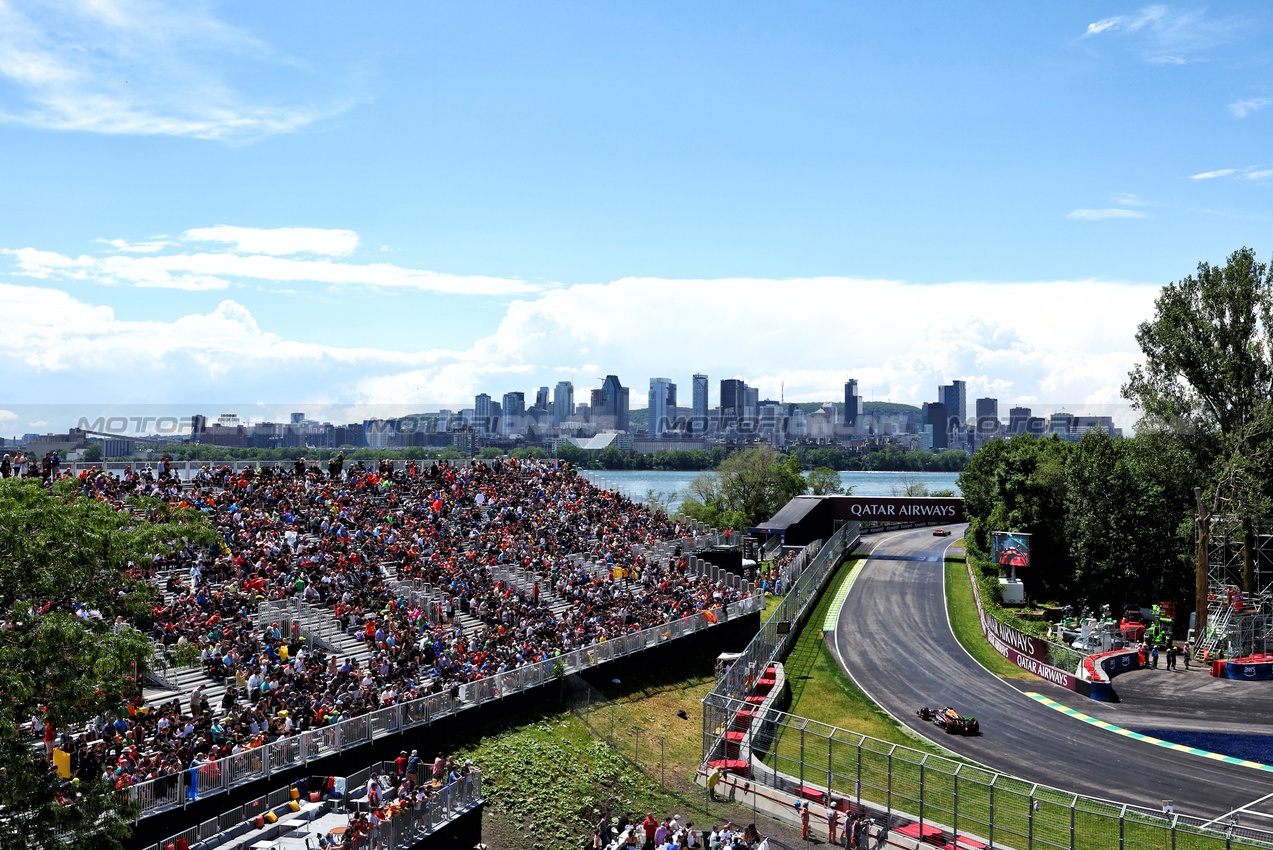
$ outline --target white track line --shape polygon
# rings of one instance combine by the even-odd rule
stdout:
[[[1273,817],[1272,815],[1256,812],[1247,811],[1248,807],[1256,805],[1273,797],[1273,793],[1270,793],[1216,818],[1202,825],[1202,829],[1224,820],[1235,814],[1242,813],[1266,817]]]

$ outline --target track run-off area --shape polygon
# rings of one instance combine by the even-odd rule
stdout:
[[[1245,824],[1273,830],[1273,776],[1257,768],[1155,745],[1073,717],[1029,695],[1027,691],[1122,726],[1212,730],[1205,708],[1234,697],[1225,731],[1259,732],[1273,716],[1263,709],[1273,694],[1267,683],[1219,682],[1200,672],[1158,679],[1175,675],[1161,670],[1138,671],[1132,690],[1119,705],[1100,704],[1041,679],[1001,679],[979,664],[955,638],[947,613],[944,578],[947,549],[965,532],[965,526],[951,526],[951,537],[934,537],[930,527],[864,537],[871,554],[858,570],[826,642],[842,668],[865,694],[909,729],[962,757],[999,772],[1090,797],[1156,809],[1171,799],[1178,813],[1218,820],[1240,810]],[[980,736],[952,736],[916,716],[916,709],[949,705],[980,720]],[[1181,689],[1191,687],[1203,709],[1189,706]]]

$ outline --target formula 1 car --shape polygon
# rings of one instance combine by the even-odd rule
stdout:
[[[938,528],[933,531],[933,536],[943,537],[945,536],[949,536],[951,532],[949,530],[942,528]]]
[[[961,716],[952,708],[948,706],[941,709],[922,707],[916,712],[918,717],[926,721],[931,721],[937,726],[947,732],[953,734],[974,735],[979,734],[979,723],[975,718]]]

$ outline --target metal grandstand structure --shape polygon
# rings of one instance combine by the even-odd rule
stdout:
[[[1208,610],[1205,630],[1196,637],[1197,657],[1203,658],[1221,648],[1228,657],[1242,657],[1257,653],[1268,653],[1273,647],[1273,520],[1265,519],[1251,523],[1249,576],[1242,518],[1232,513],[1216,515],[1211,521],[1208,543]]]

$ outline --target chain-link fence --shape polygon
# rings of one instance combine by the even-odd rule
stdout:
[[[564,686],[563,699],[573,713],[599,738],[650,778],[659,782],[661,788],[666,786],[666,739],[631,724],[631,719],[622,717],[615,704],[581,678],[573,675],[567,677]]]
[[[1072,850],[1220,850],[1273,847],[1273,833],[1244,826],[1102,801],[1007,776],[965,763],[890,743],[776,710],[759,719],[747,711],[755,705],[713,693],[704,702],[704,762],[733,759],[730,772],[746,777],[750,784],[825,806],[834,801],[840,811],[867,811],[892,830],[917,826],[919,835],[933,834],[952,845],[973,847],[971,843],[955,844],[961,835],[993,847]],[[743,732],[741,741],[727,739],[725,732]]]
[[[758,673],[774,660],[784,657],[798,634],[801,623],[815,605],[823,587],[829,577],[859,540],[860,522],[847,522],[837,529],[811,562],[795,580],[790,590],[740,656],[730,667],[712,692],[727,698],[743,699]]]

